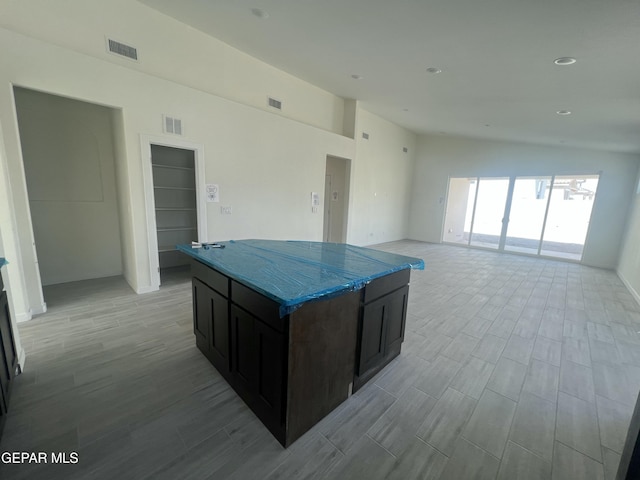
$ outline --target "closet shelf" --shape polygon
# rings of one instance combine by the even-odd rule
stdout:
[[[195,188],[180,187],[162,186],[154,186],[154,189],[174,190],[189,191],[194,191],[195,193]]]
[[[158,211],[196,211],[196,208],[192,207],[156,207],[155,210]]]
[[[158,251],[159,253],[174,252],[178,252],[175,245],[162,245],[158,247]]]
[[[194,171],[194,168],[188,167],[184,167],[168,165],[158,164],[153,164],[152,167],[157,168],[172,169],[190,171]]]
[[[198,204],[195,159],[194,151],[179,148],[152,145],[152,165],[154,201],[154,212],[156,219],[156,234],[159,256],[158,261],[160,270],[181,265],[188,265],[189,260],[176,249],[177,244],[186,244],[198,239]]]
[[[194,226],[195,227],[159,227],[157,228],[157,232],[181,231],[194,231],[198,229]]]

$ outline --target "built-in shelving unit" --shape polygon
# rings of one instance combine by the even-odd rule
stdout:
[[[160,269],[188,264],[187,258],[176,250],[175,245],[189,243],[193,240],[198,240],[198,235],[195,178],[195,160],[194,151],[164,146],[152,145],[152,164],[154,191],[156,224]]]

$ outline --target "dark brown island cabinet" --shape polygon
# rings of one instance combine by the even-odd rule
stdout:
[[[309,242],[253,241],[228,242],[224,249],[177,247],[192,257],[193,321],[197,346],[282,445],[288,446],[361,387],[400,353],[404,335],[411,268],[424,268],[421,260],[350,246],[345,253],[333,243],[327,253],[324,245]],[[340,255],[363,255],[372,258],[359,257],[351,263]],[[311,279],[314,274],[320,276],[316,286]],[[306,249],[307,244],[318,248]]]
[[[8,411],[12,382],[16,375],[18,364],[18,357],[15,345],[9,309],[7,296],[1,276],[0,277],[0,437],[1,437]],[[0,258],[0,270],[4,264],[4,259]]]

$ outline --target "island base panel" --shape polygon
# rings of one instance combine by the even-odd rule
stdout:
[[[286,447],[308,430],[349,397],[352,387],[357,339],[358,314],[360,305],[360,292],[349,292],[337,297],[323,301],[307,303],[290,315],[289,328],[288,394],[287,431]]]

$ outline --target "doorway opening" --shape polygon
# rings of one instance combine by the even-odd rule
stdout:
[[[326,159],[323,226],[323,241],[335,243],[345,243],[347,234],[348,209],[349,201],[350,169],[350,160],[332,156],[327,156]]]
[[[189,244],[193,241],[207,242],[206,196],[203,146],[178,139],[141,135],[141,142],[145,190],[151,290],[156,290],[168,280],[180,280],[189,263],[187,257],[175,249],[177,244]]]
[[[596,195],[599,175],[552,175],[539,177],[488,177],[450,178],[443,234],[443,242],[517,253],[581,261],[587,237],[592,210]]]
[[[32,256],[37,269],[38,280],[30,283],[33,297],[37,296],[35,290],[43,301],[41,309],[32,308],[34,314],[42,313],[69,300],[68,293],[78,289],[61,287],[82,281],[122,276],[127,265],[123,253],[119,187],[116,143],[119,133],[116,126],[116,119],[121,110],[15,86],[14,95],[29,205],[29,213],[34,242],[33,251],[24,253]]]
[[[175,277],[178,270],[188,270],[190,264],[189,257],[180,253],[175,246],[179,244],[190,244],[192,240],[197,241],[198,226],[195,166],[195,152],[192,150],[151,144],[151,161],[153,174],[155,215],[160,283],[162,284],[168,276]]]

